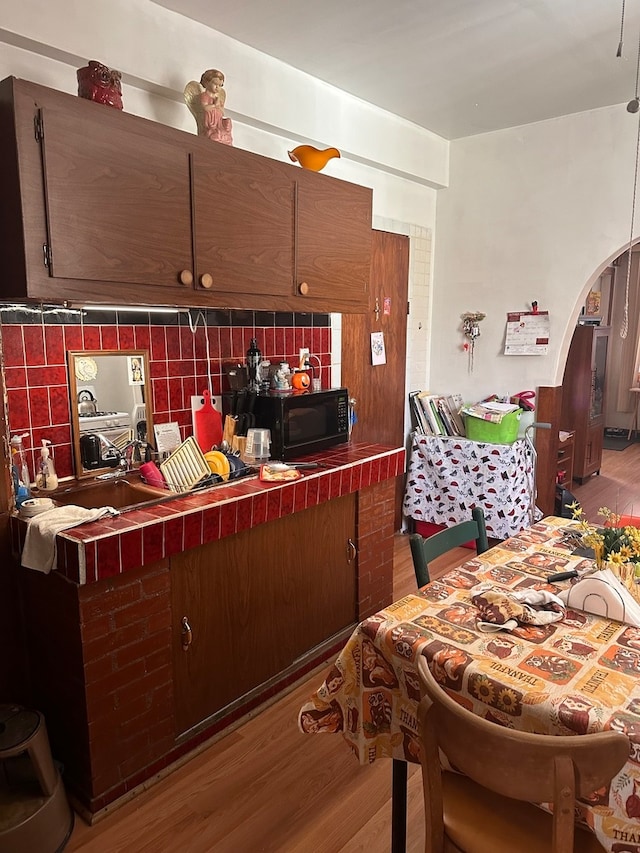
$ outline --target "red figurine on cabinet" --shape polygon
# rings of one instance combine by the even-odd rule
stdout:
[[[78,88],[78,96],[98,103],[105,104],[120,110],[123,110],[121,80],[121,72],[111,69],[92,59],[88,65],[77,70]]]

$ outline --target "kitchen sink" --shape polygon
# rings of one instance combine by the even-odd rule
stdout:
[[[91,509],[106,506],[110,506],[121,511],[143,504],[160,501],[175,497],[174,493],[162,488],[154,487],[143,483],[136,474],[105,480],[94,480],[57,491],[52,497],[55,502],[60,505],[74,505]]]
[[[192,493],[204,491],[208,492],[233,480],[258,478],[258,469],[247,465],[245,468],[232,474],[227,481],[213,474],[189,492],[177,493],[164,488],[151,486],[143,482],[139,474],[134,471],[118,477],[110,477],[104,480],[97,479],[78,483],[50,494],[57,505],[74,505],[91,509],[106,506],[122,511],[143,505],[158,503]]]

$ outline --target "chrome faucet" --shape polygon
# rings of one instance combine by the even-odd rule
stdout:
[[[126,468],[126,461],[120,449],[109,439],[101,433],[96,433],[96,434],[102,443],[107,449],[104,454],[101,453],[101,460],[108,463],[116,460],[118,468]]]
[[[147,443],[138,439],[132,439],[123,447],[121,453],[124,459],[127,472],[131,470],[133,466],[133,461],[142,462],[141,450],[148,447]]]

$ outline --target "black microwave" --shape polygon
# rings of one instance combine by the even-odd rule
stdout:
[[[347,441],[349,437],[348,421],[349,417],[348,390],[344,388],[284,393],[271,392],[257,396],[254,409],[256,427],[267,428],[271,431],[271,459],[290,461],[306,454],[317,452]]]

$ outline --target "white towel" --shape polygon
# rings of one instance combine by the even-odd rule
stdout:
[[[47,574],[57,565],[57,556],[56,535],[63,530],[77,526],[83,523],[96,520],[106,515],[117,515],[118,511],[111,507],[103,507],[95,509],[89,509],[72,505],[53,508],[35,516],[29,521],[22,556],[22,566],[40,571]]]

